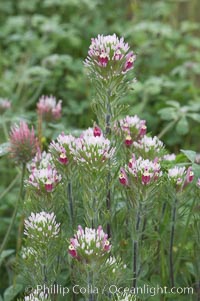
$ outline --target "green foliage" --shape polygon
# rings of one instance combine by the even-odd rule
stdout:
[[[14,250],[4,250],[1,255],[0,258],[0,265],[1,265],[5,258],[9,256],[14,253]]]
[[[10,301],[14,299],[22,289],[22,285],[16,284],[18,285],[13,285],[7,288],[5,292],[4,293],[4,299],[2,300],[6,301]]]
[[[147,120],[151,130],[157,135],[165,122],[153,113],[158,110],[166,108],[166,117],[170,113],[170,109],[165,107],[169,99],[176,99],[179,106],[176,116],[181,115],[191,100],[193,104],[193,110],[177,120],[176,131],[166,133],[165,140],[173,149],[176,144],[183,144],[181,136],[185,136],[183,148],[194,142],[198,134],[198,126],[195,121],[199,121],[199,107],[199,90],[198,85],[200,70],[199,51],[200,45],[198,37],[199,23],[192,14],[184,18],[179,17],[186,14],[186,10],[190,11],[198,10],[198,5],[193,3],[182,6],[179,2],[161,1],[148,1],[125,3],[121,0],[105,2],[105,0],[57,1],[40,1],[34,0],[30,2],[9,0],[1,4],[0,10],[1,38],[0,79],[1,97],[6,97],[12,100],[14,114],[23,113],[24,108],[30,112],[35,109],[35,105],[40,95],[45,94],[53,94],[59,99],[63,99],[64,111],[66,115],[65,126],[71,126],[77,128],[88,126],[90,118],[94,118],[90,105],[91,93],[89,87],[90,85],[84,74],[82,61],[86,58],[90,38],[100,33],[110,34],[114,32],[125,37],[134,51],[138,54],[135,71],[138,82],[131,95],[124,97],[124,102],[131,105],[130,112],[138,113]]]

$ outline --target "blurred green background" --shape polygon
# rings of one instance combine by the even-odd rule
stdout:
[[[63,99],[63,117],[60,123],[51,127],[55,137],[61,130],[85,128],[92,125],[91,120],[96,120],[91,108],[91,101],[94,96],[90,82],[84,71],[83,61],[86,57],[91,38],[101,34],[115,34],[123,36],[137,55],[135,70],[136,83],[130,84],[133,88],[128,96],[123,98],[123,102],[130,104],[129,114],[136,114],[147,120],[148,129],[155,135],[159,135],[173,153],[181,149],[192,149],[200,153],[199,135],[200,131],[200,17],[200,2],[196,0],[140,0],[41,0],[0,0],[0,98],[6,98],[12,101],[12,109],[0,117],[0,143],[7,142],[10,125],[22,117],[36,124],[36,103],[41,95],[55,95],[57,99]],[[9,224],[10,218],[18,189],[18,180],[16,180],[11,191],[5,195],[5,190],[15,178],[18,173],[13,164],[4,157],[0,159],[0,195],[1,199],[0,214],[1,219],[0,236],[2,238]],[[12,276],[12,257],[4,267],[5,278],[0,283],[0,288],[5,288]],[[13,229],[13,239],[10,243],[9,248],[15,248],[15,229]]]
[[[137,55],[137,60],[135,66],[135,76],[138,82],[133,85],[133,91],[123,100],[131,105],[130,114],[136,113],[148,120],[148,128],[155,134],[160,133],[162,129],[175,119],[176,130],[169,131],[163,138],[165,142],[173,150],[191,147],[200,150],[195,140],[198,140],[200,115],[196,114],[200,111],[199,87],[200,79],[200,36],[199,16],[200,4],[198,0],[165,0],[161,1],[147,0],[138,1],[134,0],[125,1],[121,0],[33,0],[29,1],[23,0],[1,0],[0,11],[1,30],[0,34],[1,44],[0,67],[0,97],[10,99],[13,105],[11,118],[27,113],[33,116],[39,96],[43,94],[52,94],[63,101],[63,121],[64,127],[84,128],[91,125],[91,119],[95,119],[90,106],[92,95],[92,88],[84,72],[83,61],[87,55],[90,39],[98,34],[110,34],[115,33],[125,38]],[[165,103],[170,100],[175,100],[182,106],[190,106],[181,108],[176,103],[173,109],[158,113],[160,109],[172,106]]]

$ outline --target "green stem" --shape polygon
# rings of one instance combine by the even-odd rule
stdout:
[[[186,238],[188,233],[188,228],[191,217],[193,210],[196,200],[197,199],[194,199],[188,215],[186,223],[183,234],[181,235],[182,239],[180,243],[181,246],[183,246],[185,243]],[[183,247],[182,247],[180,248],[180,252],[179,252],[177,261],[174,274],[175,276],[177,275],[179,263],[182,257]]]
[[[7,141],[8,139],[9,141],[9,136],[8,131],[6,126],[6,122],[5,120],[2,124],[4,135]]]
[[[107,108],[106,120],[104,121],[106,122],[105,135],[107,138],[110,135],[111,131],[111,126],[110,122],[111,118],[111,107],[109,102],[110,92],[111,91],[108,91]],[[107,186],[106,204],[107,209],[110,214],[111,208],[111,191],[109,186],[110,186],[111,177],[110,166],[110,160],[109,162],[109,169],[108,173],[106,186]],[[109,239],[111,236],[111,226],[109,222],[107,224],[107,232]]]
[[[166,204],[167,206],[166,200],[163,204],[161,214],[159,225],[157,231],[159,234],[160,236],[161,234],[161,228],[163,221],[166,209]],[[160,261],[160,256],[162,256],[161,249],[161,242],[160,238],[157,242],[157,246],[156,250],[155,255],[158,261],[159,263]]]
[[[176,217],[177,205],[177,198],[175,198],[172,210],[172,225],[171,229],[170,242],[169,257],[170,271],[170,275],[171,287],[174,287],[174,282],[175,284],[174,277],[174,270],[173,253],[173,246],[174,242],[175,226]]]
[[[17,181],[19,177],[19,174],[16,175],[16,176],[6,189],[1,193],[0,198],[1,199],[10,191]]]
[[[72,188],[72,184],[70,180],[68,183],[67,190],[69,205],[70,217],[71,223],[71,227],[73,230],[74,220],[74,212],[73,203]]]
[[[31,98],[24,104],[24,108],[25,108],[29,107],[32,103],[38,99],[41,94],[43,88],[45,84],[45,81],[42,81],[39,85],[36,91],[36,93],[34,88],[34,92],[35,92]]]
[[[133,288],[136,288],[137,286],[137,272],[138,268],[137,263],[138,259],[137,254],[138,256],[139,237],[139,230],[141,218],[140,215],[140,208],[138,208],[136,219],[135,232],[136,239],[133,238]]]
[[[21,180],[19,195],[19,196],[16,203],[14,211],[12,216],[10,225],[9,226],[3,241],[0,248],[0,255],[1,255],[6,246],[7,243],[13,226],[15,221],[18,210],[19,205],[22,198],[23,192],[23,184],[24,180],[25,170],[26,165],[23,163],[22,167]]]
[[[90,293],[89,291],[88,301],[95,301],[95,297],[94,295],[90,290],[94,289],[93,288],[93,272],[90,272],[89,270],[88,277],[88,286]]]
[[[96,228],[98,225],[97,226],[98,222],[97,213],[97,207],[96,209],[97,203],[97,199],[98,198],[94,197],[92,206],[92,210],[93,214],[91,224],[92,224],[92,228]],[[93,195],[93,196],[95,195],[95,191]]]
[[[38,138],[40,150],[42,151],[42,145],[43,147],[42,142],[42,120],[43,122],[42,118],[42,114],[38,114]]]
[[[166,127],[164,127],[164,128],[160,133],[159,135],[158,133],[158,138],[161,139],[171,128],[173,126],[177,123],[178,119],[176,119],[166,125]]]

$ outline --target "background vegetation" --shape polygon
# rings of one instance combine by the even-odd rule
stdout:
[[[91,37],[95,37],[99,33],[104,34],[115,33],[125,38],[137,55],[137,60],[135,66],[135,75],[138,83],[133,83],[133,89],[128,97],[124,97],[124,103],[130,103],[129,115],[137,113],[141,118],[145,118],[152,135],[159,134],[171,151],[176,152],[180,149],[192,149],[200,153],[199,135],[200,107],[200,42],[199,35],[200,31],[199,14],[200,5],[198,0],[162,0],[158,1],[150,0],[131,0],[127,1],[121,0],[33,0],[29,1],[23,0],[1,0],[0,7],[0,98],[6,98],[12,101],[12,108],[0,117],[0,128],[2,133],[0,140],[2,144],[7,141],[10,125],[22,117],[36,124],[35,109],[39,96],[52,94],[63,101],[63,113],[62,124],[52,124],[45,136],[53,138],[62,130],[78,129],[87,127],[91,125],[91,119],[95,118],[91,108],[92,88],[84,72],[83,61],[86,56]],[[2,238],[9,224],[10,218],[18,189],[18,171],[12,162],[2,156],[0,160],[0,196],[1,200],[0,213],[1,220],[0,233],[0,238]],[[12,282],[13,266],[13,259],[12,255],[4,264],[1,273],[0,290],[4,291]],[[15,249],[16,225],[9,243],[9,249]],[[9,185],[13,186],[7,193]],[[3,154],[3,145],[0,150]]]

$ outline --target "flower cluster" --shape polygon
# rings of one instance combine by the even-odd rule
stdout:
[[[164,145],[162,141],[158,139],[158,137],[157,136],[151,137],[145,135],[145,136],[141,138],[138,142],[134,141],[133,144],[134,146],[140,154],[141,153],[144,157],[146,153],[146,155],[151,156],[151,155],[155,156],[155,153],[160,156],[162,152],[163,148],[164,150]]]
[[[55,167],[50,164],[45,168],[41,168],[37,169],[38,168],[33,169],[31,175],[30,173],[29,178],[26,182],[26,183],[29,187],[36,188],[38,191],[43,192],[52,192],[61,181],[62,178],[60,174],[59,175]]]
[[[72,163],[73,159],[73,151],[76,140],[76,139],[74,136],[70,135],[66,135],[63,133],[57,137],[57,142],[53,141],[51,142],[50,147],[50,151],[52,155],[56,162],[58,162],[63,165],[67,165],[71,160]]]
[[[24,301],[39,301],[48,300],[48,294],[47,294],[41,291],[39,293],[38,290],[35,290],[27,296],[24,297]]]
[[[35,136],[33,127],[30,131],[28,124],[23,121],[21,121],[19,126],[15,124],[12,128],[11,130],[10,137],[10,150],[11,156],[18,164],[21,163],[26,163],[30,161],[35,155],[38,149],[38,146],[37,139]]]
[[[41,154],[40,150],[32,160],[32,162],[28,165],[28,169],[30,173],[28,180],[26,180],[26,183],[28,187],[33,188],[40,192],[52,192],[61,181],[62,177],[61,176],[57,171],[53,162],[53,161],[52,157],[50,153],[42,152]]]
[[[50,165],[49,164],[53,165],[53,160],[51,154],[46,152],[46,151],[41,152],[40,149],[36,154],[35,156],[29,164],[27,164],[27,169],[28,167],[29,172],[31,172],[36,169],[45,168],[46,168]]]
[[[137,140],[144,136],[146,133],[147,128],[146,126],[146,122],[145,120],[141,120],[137,115],[133,116],[127,116],[123,119],[119,120],[119,125],[121,130],[125,136],[125,138],[124,142],[126,146],[129,146],[133,144],[133,141]]]
[[[136,180],[144,185],[147,185],[157,180],[158,178],[162,176],[161,167],[159,163],[158,162],[158,158],[155,158],[153,162],[148,159],[144,159],[140,157],[136,160],[134,153],[132,157],[130,160],[127,168],[127,172]],[[125,170],[121,169],[119,177],[119,180],[122,185],[126,186],[129,184],[127,175]]]
[[[88,261],[93,258],[97,258],[103,256],[110,251],[111,247],[111,245],[108,239],[108,235],[104,233],[104,232],[101,226],[100,225],[97,229],[87,228],[86,226],[85,230],[80,226],[78,226],[78,230],[74,237],[70,239],[70,243],[68,251],[71,256],[79,260],[84,260]]]
[[[9,100],[5,99],[0,99],[0,113],[2,114],[6,111],[11,107],[11,102]]]
[[[184,167],[175,166],[175,167],[169,169],[168,172],[168,177],[175,185],[179,186],[183,185],[183,186],[187,185],[187,184],[192,182],[194,177],[194,174],[191,167],[189,167],[186,171],[186,168]]]
[[[60,99],[56,104],[56,98],[52,96],[42,96],[37,104],[37,108],[38,114],[42,116],[46,121],[52,121],[60,118],[61,116],[62,105],[62,101]]]
[[[98,73],[102,78],[108,77],[108,73],[110,76],[114,76],[126,73],[134,67],[134,63],[136,59],[136,55],[131,51],[129,51],[129,44],[124,42],[124,38],[119,38],[114,34],[105,36],[101,35],[98,35],[97,38],[92,38],[90,47],[89,48],[88,55],[85,61],[85,66],[92,72]]]
[[[109,139],[104,138],[103,135],[98,136],[100,135],[93,136],[95,135],[89,135],[89,130],[87,133],[83,133],[80,138],[76,139],[76,142],[74,146],[73,152],[75,160],[80,164],[84,164],[84,166],[88,166],[93,168],[97,168],[102,165],[106,161],[114,156],[115,148],[111,147],[111,143]]]
[[[38,240],[42,242],[41,238],[45,240],[48,240],[52,238],[57,238],[60,230],[60,224],[56,222],[56,217],[54,213],[48,213],[43,211],[39,213],[31,213],[31,215],[26,219],[24,223],[25,227],[24,234],[28,236],[29,238]]]

